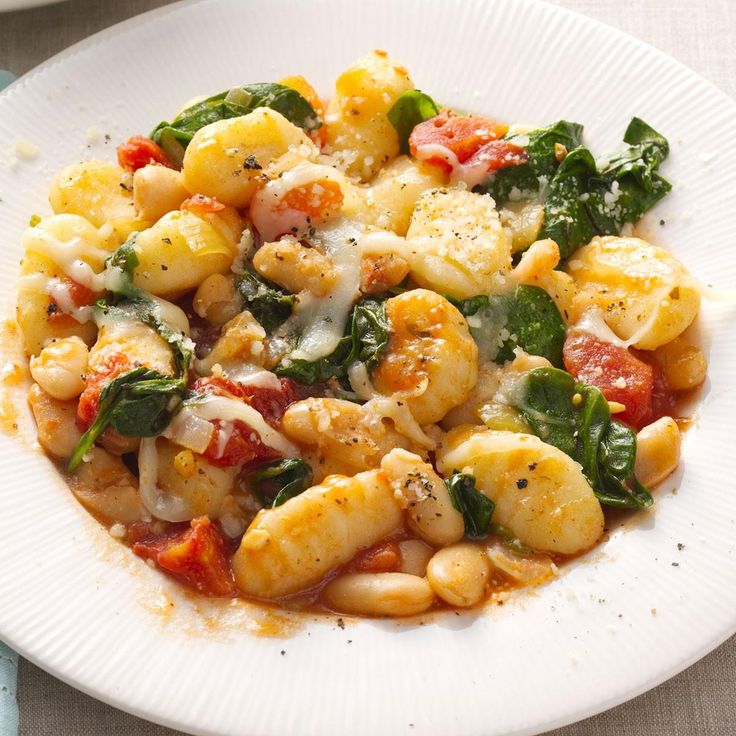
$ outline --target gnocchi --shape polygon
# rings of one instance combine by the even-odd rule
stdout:
[[[381,50],[359,58],[337,78],[332,98],[324,101],[306,78],[293,75],[194,99],[169,121],[118,146],[117,161],[86,161],[68,166],[50,183],[51,216],[33,217],[24,235],[16,311],[32,380],[27,397],[41,448],[58,464],[74,496],[132,552],[200,594],[354,616],[417,617],[447,608],[470,609],[556,578],[567,560],[588,551],[603,539],[608,507],[643,509],[654,503],[653,489],[680,464],[684,404],[707,379],[707,358],[690,339],[700,306],[700,289],[681,263],[663,247],[630,235],[638,217],[669,191],[657,169],[668,148],[665,138],[637,117],[625,135],[635,183],[616,154],[570,185],[566,160],[571,139],[585,156],[581,125],[563,122],[546,128],[520,126],[443,107],[415,87],[406,69]],[[639,174],[653,189],[639,192]]]

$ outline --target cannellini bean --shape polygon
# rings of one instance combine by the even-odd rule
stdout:
[[[88,510],[107,521],[126,524],[139,520],[143,514],[138,492],[137,481],[119,457],[112,455],[101,448],[95,447],[85,456],[85,460],[69,479],[69,484],[75,496]]]
[[[133,200],[138,216],[153,223],[169,212],[178,209],[182,202],[189,197],[189,193],[183,186],[181,173],[167,167],[158,165],[147,165],[137,170],[133,176]]]
[[[707,362],[699,348],[682,338],[678,337],[673,341],[662,346],[656,350],[655,355],[661,364],[663,369],[666,381],[670,389],[677,391],[688,390],[700,385],[705,379],[707,371]]]
[[[434,550],[421,540],[411,539],[402,541],[398,544],[401,560],[399,571],[408,574],[423,577],[426,575],[427,566],[429,561],[434,554]]]
[[[30,371],[33,378],[41,387],[45,391],[54,398],[63,401],[74,399],[81,394],[85,386],[85,375],[88,359],[88,347],[80,337],[72,336],[55,341],[43,348],[38,356],[30,358]]]
[[[327,585],[323,592],[323,599],[327,605],[335,611],[357,615],[401,617],[415,615],[425,612],[433,603],[434,595],[429,583],[423,578],[403,573],[364,573],[341,576]]]
[[[337,275],[332,259],[313,248],[309,248],[295,240],[285,239],[277,242],[266,243],[255,253],[253,261],[254,268],[262,275],[291,292],[297,293],[305,289],[318,296],[326,296],[336,283]]]
[[[419,456],[402,449],[396,449],[382,459],[381,467],[388,475],[395,494],[406,506],[408,525],[416,534],[429,543],[439,547],[459,541],[464,536],[464,522],[462,514],[453,507],[446,485],[429,464],[423,461]]]
[[[81,436],[76,424],[77,401],[60,401],[52,397],[35,383],[30,389],[28,399],[37,427],[37,438],[42,447],[53,456],[65,460],[70,458]]]
[[[359,550],[372,546],[400,527],[402,520],[402,511],[383,472],[372,470],[349,477],[333,475],[280,506],[260,511],[246,532],[232,562],[236,583],[242,592],[265,598],[274,598],[306,589],[317,583],[333,568],[349,561]]]
[[[537,550],[567,554],[572,554],[586,550],[593,546],[603,533],[604,519],[600,504],[582,472],[581,466],[560,450],[529,434],[459,427],[447,434],[437,454],[437,467],[442,474],[451,474],[455,468],[475,475],[478,489],[495,502],[494,520],[507,527],[524,543]]]
[[[460,543],[439,550],[430,560],[427,567],[427,578],[434,592],[446,602],[453,606],[464,607],[475,605],[484,599],[491,569],[491,565],[485,552],[482,548],[470,543]]]
[[[226,276],[222,274],[213,274],[204,279],[197,289],[193,299],[193,307],[197,315],[205,319],[211,324],[220,327],[235,317],[240,312],[241,300],[237,293],[232,276]]]
[[[635,467],[635,475],[644,486],[654,486],[674,471],[679,462],[681,446],[681,434],[677,423],[670,417],[663,417],[643,428],[637,433],[637,449]]]

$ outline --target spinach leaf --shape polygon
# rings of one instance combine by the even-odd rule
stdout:
[[[607,164],[599,171],[589,150],[583,146],[571,151],[563,161],[552,179],[545,205],[545,225],[541,237],[549,237],[557,242],[563,260],[567,258],[580,246],[586,243],[595,235],[618,235],[625,225],[635,222],[670,191],[671,185],[656,171],[668,155],[669,147],[665,138],[639,118],[633,118],[625,133],[623,141],[631,145],[623,151],[610,156]]]
[[[471,333],[478,344],[481,358],[501,364],[514,358],[514,349],[518,346],[528,353],[545,357],[554,365],[562,366],[562,349],[566,335],[565,324],[553,300],[542,288],[530,285],[520,285],[508,294],[492,296],[477,296],[462,301],[452,300],[465,317],[475,317],[470,328]]]
[[[544,207],[544,227],[540,238],[549,237],[559,245],[561,260],[568,258],[577,247],[590,241],[594,235],[598,234],[589,215],[588,203],[591,178],[596,175],[596,165],[591,152],[586,148],[580,147],[570,152],[561,163],[550,184]]]
[[[186,108],[170,123],[163,120],[153,131],[150,137],[163,148],[172,161],[181,165],[186,148],[196,132],[203,127],[219,120],[243,116],[260,107],[268,107],[280,113],[294,124],[308,132],[316,131],[321,125],[319,118],[311,104],[297,91],[284,85],[273,83],[257,83],[234,88],[211,97]]]
[[[441,110],[432,98],[418,90],[410,90],[400,96],[389,111],[387,117],[397,132],[399,140],[401,154],[409,154],[409,136],[416,125],[437,115]]]
[[[500,170],[486,183],[475,190],[487,192],[495,199],[498,206],[502,206],[512,197],[512,191],[526,199],[534,198],[544,190],[560,164],[555,155],[557,145],[563,145],[568,151],[580,146],[584,126],[577,123],[561,120],[549,126],[525,134],[507,135],[507,139],[525,148],[529,159],[525,164]]]
[[[369,370],[376,366],[390,339],[390,330],[385,310],[385,300],[367,297],[356,303],[348,320],[349,329],[336,348],[331,354],[315,361],[308,361],[300,359],[286,359],[273,370],[277,375],[291,378],[303,384],[312,384],[346,376],[348,368],[355,362],[364,362]]]
[[[539,368],[530,372],[513,393],[512,402],[521,412],[536,435],[546,442],[560,449],[581,464],[584,473],[600,502],[607,505],[629,508],[645,508],[652,504],[652,497],[635,477],[636,436],[633,430],[612,419],[608,403],[597,388],[576,382],[573,377],[564,371],[553,368]]]
[[[109,427],[125,436],[147,437],[156,436],[162,432],[179,409],[186,390],[186,380],[182,378],[171,378],[145,366],[141,366],[119,376],[108,383],[100,394],[98,411],[94,422],[82,436],[69,461],[67,468],[70,472],[75,470],[103,432]]]
[[[301,493],[312,484],[313,472],[309,464],[303,460],[290,458],[265,464],[252,473],[248,479],[250,484],[266,507],[275,508]]]
[[[445,481],[453,507],[463,515],[465,527],[465,534],[468,538],[477,539],[484,537],[488,534],[491,519],[495,506],[494,502],[482,493],[477,490],[475,486],[476,480],[474,476],[456,471]]]
[[[295,295],[287,293],[276,285],[252,271],[246,269],[237,279],[236,286],[243,303],[243,308],[251,312],[255,318],[269,334],[286,321],[291,314],[296,299]]]

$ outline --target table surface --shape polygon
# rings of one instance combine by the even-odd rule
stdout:
[[[549,736],[732,736],[736,731],[736,636],[703,660],[656,689],[606,713],[553,732]],[[736,98],[736,56],[733,52],[732,37],[736,29],[736,2],[732,0],[649,0],[633,3],[616,0],[556,0],[559,4],[623,29],[679,59]],[[0,15],[0,66],[20,75],[67,46],[107,26],[144,11],[166,4],[166,0],[70,0],[54,6]],[[177,732],[151,724],[115,710],[69,687],[24,660],[20,665],[18,687],[22,736],[61,736],[84,733],[88,736],[174,736]]]

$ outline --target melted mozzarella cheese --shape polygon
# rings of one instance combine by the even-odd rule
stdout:
[[[142,503],[150,513],[162,520],[173,522],[179,522],[186,521],[192,518],[192,512],[187,502],[181,497],[163,492],[158,485],[158,456],[155,438],[142,438],[138,455],[139,475],[139,492]]]
[[[257,432],[264,444],[276,450],[285,457],[299,457],[299,450],[280,433],[270,426],[259,412],[251,406],[237,399],[217,396],[208,396],[202,401],[191,405],[187,408],[200,418],[210,421],[217,419],[226,422],[242,421]]]
[[[419,160],[441,159],[451,166],[450,183],[455,184],[463,182],[471,189],[487,180],[489,176],[488,164],[484,160],[474,164],[461,164],[456,155],[448,148],[439,144],[424,144],[417,148],[415,157]]]

